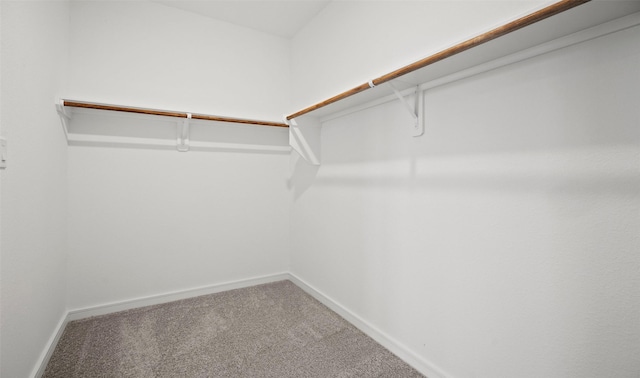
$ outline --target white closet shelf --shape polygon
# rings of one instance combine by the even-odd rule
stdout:
[[[198,150],[232,150],[277,153],[288,153],[290,149],[286,129],[288,125],[283,122],[276,122],[183,112],[70,100],[60,100],[56,105],[68,143],[72,145],[133,147],[138,148],[175,149],[179,151]]]
[[[181,152],[193,148],[256,149],[262,151],[288,151],[292,148],[313,164],[320,165],[320,126],[323,121],[360,109],[396,99],[400,99],[412,114],[414,121],[413,136],[423,134],[424,126],[422,96],[425,90],[497,68],[640,24],[640,1],[561,0],[537,11],[428,56],[418,61],[386,74],[287,116],[284,123],[226,117],[66,100],[57,105],[69,144],[144,145],[152,145],[160,148],[175,147]],[[112,114],[127,115],[127,120],[118,122],[105,122]],[[267,132],[258,130],[287,130],[289,140],[285,142],[280,132]],[[404,97],[415,94],[417,99],[413,107]],[[140,127],[128,127],[135,120],[146,124]],[[214,122],[221,127],[200,127],[207,123]],[[148,128],[149,117],[156,122],[156,126]],[[244,132],[243,127],[251,127],[250,133]],[[196,142],[200,136],[205,140]],[[234,131],[228,128],[233,125]]]
[[[292,148],[312,164],[320,165],[320,126],[325,121],[376,105],[398,99],[402,101],[413,117],[412,136],[421,136],[425,129],[423,113],[425,105],[422,97],[427,90],[491,70],[635,26],[640,25],[640,1],[618,1],[562,0],[532,13],[428,56],[418,61],[376,78],[287,116]],[[412,105],[405,97],[415,94]]]
[[[640,12],[640,1],[618,1],[562,0],[542,9],[430,55],[418,61],[376,78],[291,114],[285,118],[291,120],[309,114],[322,119],[330,115],[392,94],[392,88],[382,84],[392,82],[397,89],[401,90],[426,84],[449,76],[544,44],[627,15]]]
[[[243,124],[263,126],[284,127],[289,127],[285,122],[276,122],[248,119],[228,117],[221,116],[163,110],[134,107],[118,105],[114,105],[68,100],[61,100],[61,105],[66,107],[112,111],[137,114],[153,115],[158,116],[180,118],[187,118],[212,121]]]

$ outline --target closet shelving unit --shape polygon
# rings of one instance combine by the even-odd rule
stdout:
[[[447,84],[527,59],[632,27],[640,25],[640,1],[563,0],[501,26],[432,54],[423,59],[381,76],[285,117],[290,125],[290,142],[292,147],[311,164],[320,165],[320,127],[323,122],[357,111],[387,102],[401,100],[411,115],[412,123],[406,127],[413,136],[421,136],[429,126],[424,124],[424,113],[428,111],[429,104],[424,101],[424,92],[432,88]]]
[[[212,115],[97,103],[63,99],[57,101],[56,105],[64,130],[69,145],[134,147],[163,149],[176,149],[183,152],[191,150],[222,150],[255,151],[277,153],[288,153],[290,149],[286,134],[275,132],[267,129],[284,128],[288,127],[287,123],[228,117]],[[258,128],[254,126],[270,126],[267,128]]]
[[[218,116],[66,100],[61,100],[57,106],[69,144],[98,145],[120,145],[165,148],[177,148],[180,152],[192,149],[227,149],[287,152],[292,148],[313,165],[320,165],[320,125],[327,120],[382,103],[398,100],[404,103],[413,120],[410,129],[413,137],[424,134],[424,91],[536,56],[639,25],[640,21],[640,1],[561,0],[544,8],[430,55],[425,58],[374,79],[289,115],[281,122],[262,121]],[[288,144],[271,132],[260,132],[275,127],[289,127]],[[216,129],[232,130],[228,127],[239,128],[234,133],[215,133]],[[119,117],[119,122],[113,122],[114,117]],[[128,127],[135,122],[139,127]],[[254,126],[270,126],[261,129]]]

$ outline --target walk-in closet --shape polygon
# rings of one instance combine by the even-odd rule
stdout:
[[[563,378],[640,377],[640,2],[615,0],[435,1],[262,0],[258,1],[95,0],[23,1],[0,0],[0,377],[301,377]]]

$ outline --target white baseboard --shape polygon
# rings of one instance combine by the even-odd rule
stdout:
[[[293,274],[289,273],[291,281],[303,290],[341,316],[361,331],[376,341],[422,374],[430,378],[441,378],[452,377],[441,369],[437,367],[432,363],[417,355],[407,347],[376,327],[352,312],[317,289]]]
[[[98,316],[131,309],[170,302],[210,294],[241,288],[253,286],[277,281],[289,279],[289,273],[280,273],[276,274],[256,277],[195,288],[156,295],[141,297],[123,301],[110,303],[102,305],[68,311],[67,320],[70,321],[82,319],[94,316]]]
[[[68,312],[61,317],[61,318],[56,327],[54,332],[50,338],[45,346],[45,348],[39,358],[31,375],[34,378],[38,378],[42,376],[59,340],[61,337],[68,321]]]
[[[52,354],[68,322],[95,316],[105,315],[111,313],[205,295],[279,281],[284,280],[289,280],[313,297],[341,316],[360,330],[380,344],[421,373],[430,378],[445,378],[450,376],[437,367],[432,363],[417,355],[404,345],[377,328],[292,273],[285,272],[271,275],[250,278],[242,280],[223,283],[157,295],[143,297],[91,307],[71,310],[63,316],[48,343],[32,374],[32,378],[37,378],[41,377]]]

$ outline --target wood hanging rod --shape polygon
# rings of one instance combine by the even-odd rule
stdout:
[[[377,86],[422,68],[490,41],[565,11],[590,1],[592,0],[561,0],[549,6],[513,21],[484,33],[460,43],[427,57],[358,86],[318,103],[301,110],[286,117],[288,121],[331,104],[371,88],[371,84]]]
[[[142,114],[181,118],[188,118],[188,113],[184,112],[179,112],[151,109],[113,105],[84,102],[69,100],[62,100],[62,105],[64,106],[80,108],[102,110]],[[254,125],[280,127],[288,127],[288,125],[283,123],[236,118],[192,113],[190,118],[201,120]]]

